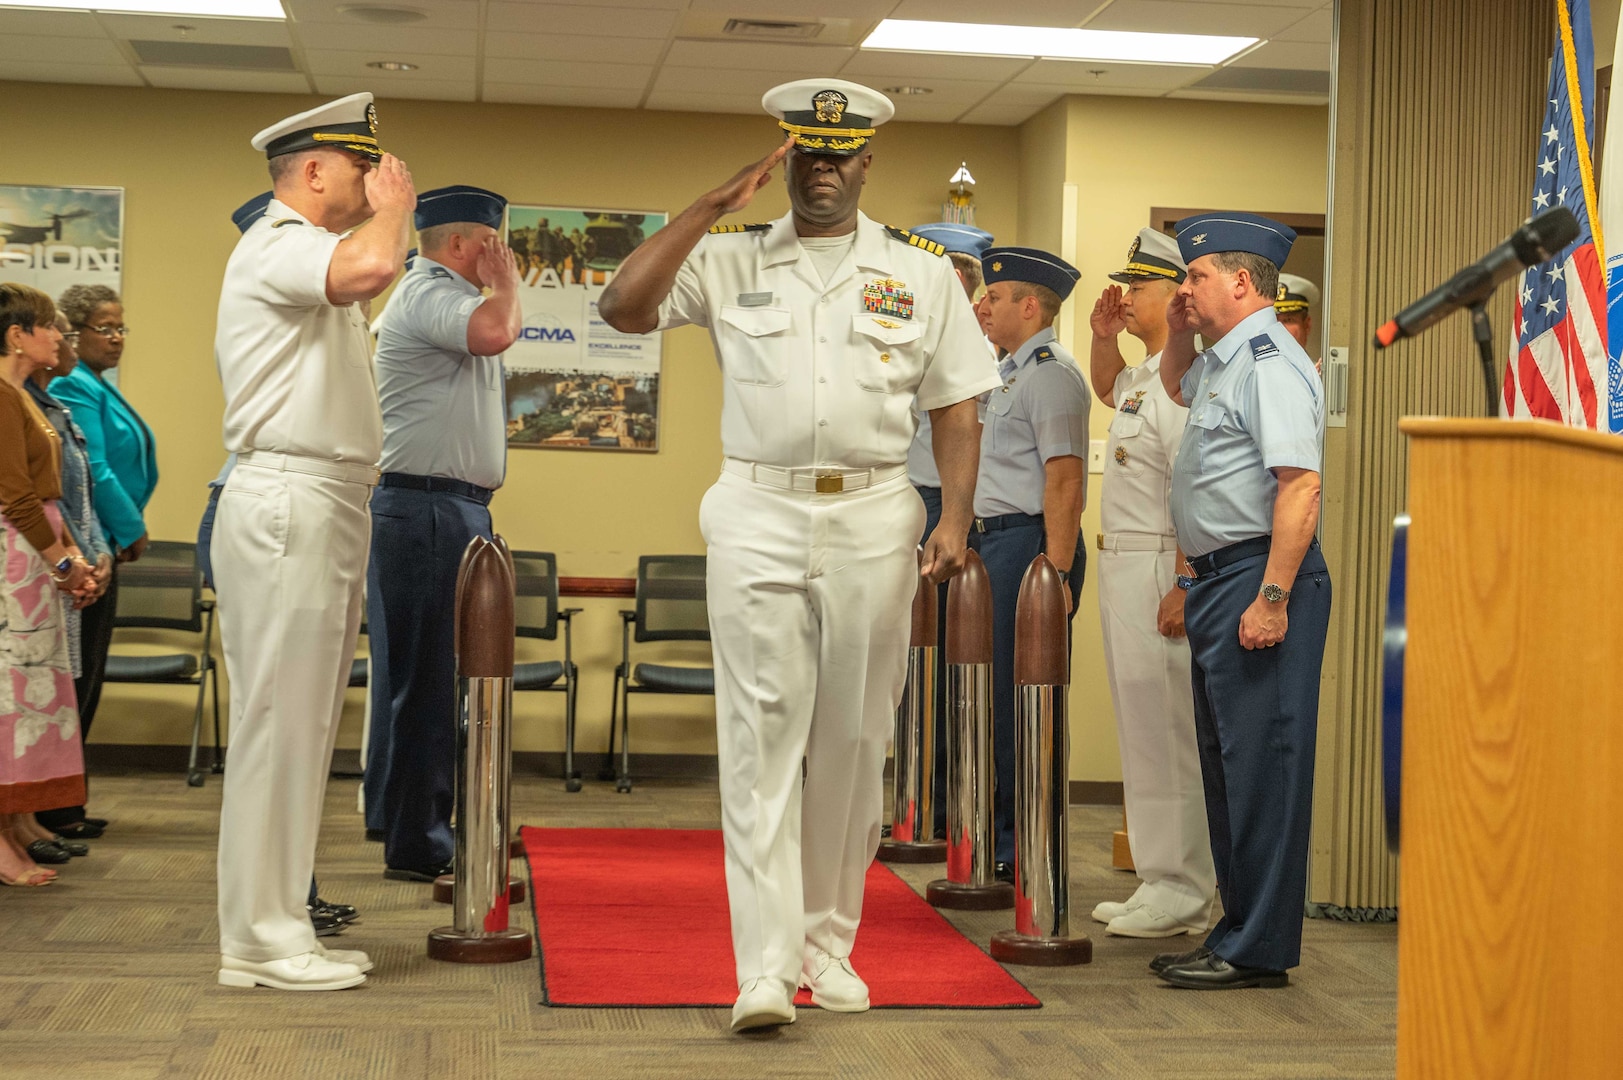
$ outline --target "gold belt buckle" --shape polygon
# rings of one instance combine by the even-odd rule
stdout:
[[[837,494],[843,492],[843,476],[838,474],[820,474],[815,477],[815,492],[823,494]]]
[[[1097,546],[1099,550],[1106,550],[1105,536],[1102,532],[1097,534]]]

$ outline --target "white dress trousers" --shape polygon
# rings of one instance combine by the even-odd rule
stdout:
[[[739,985],[761,975],[797,983],[808,946],[842,957],[850,954],[860,919],[866,872],[877,850],[883,811],[883,766],[905,677],[912,599],[917,580],[915,546],[924,524],[924,505],[901,469],[895,476],[866,489],[838,494],[786,491],[725,471],[701,502],[700,521],[708,552],[707,597],[716,671],[718,746],[726,871]]]

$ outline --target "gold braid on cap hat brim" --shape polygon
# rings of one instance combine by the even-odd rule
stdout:
[[[1175,279],[1179,276],[1179,272],[1170,268],[1136,262],[1131,262],[1124,268],[1123,273],[1136,273],[1148,276],[1155,276]]]
[[[312,132],[310,138],[314,141],[324,143],[331,142],[347,144],[346,148],[358,150],[362,152],[368,150],[381,153],[381,148],[376,137],[345,133]]]
[[[856,128],[840,129],[807,127],[780,120],[779,126],[794,136],[796,144],[810,150],[857,150],[876,132],[874,128],[860,129]]]
[[[1274,302],[1274,307],[1276,314],[1289,314],[1307,311],[1311,305],[1307,300],[1285,299]]]

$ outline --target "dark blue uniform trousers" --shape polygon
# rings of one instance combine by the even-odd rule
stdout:
[[[385,830],[385,862],[393,868],[426,869],[450,861],[454,848],[451,820],[454,798],[457,710],[454,647],[454,603],[457,574],[466,545],[476,536],[491,537],[491,517],[485,504],[453,493],[379,487],[371,499],[373,526],[367,581],[367,615],[371,657],[371,727],[364,781],[368,826]],[[379,823],[373,826],[374,806],[381,812]]]
[[[1194,707],[1212,849],[1224,914],[1205,942],[1218,956],[1236,965],[1282,971],[1299,964],[1308,862],[1320,678],[1331,608],[1331,580],[1316,542],[1306,553],[1287,603],[1288,626],[1284,640],[1276,646],[1248,651],[1238,642],[1239,623],[1264,583],[1267,554],[1256,555],[1200,577],[1188,593],[1185,612],[1187,636],[1191,646]]]
[[[985,563],[992,590],[994,625],[994,651],[992,677],[994,772],[994,817],[995,861],[1012,864],[1014,860],[1016,692],[1014,682],[1015,619],[1019,588],[1024,575],[1034,558],[1045,550],[1046,534],[1041,518],[1034,518],[1032,523],[986,532],[971,532],[971,542]],[[1085,571],[1086,551],[1079,532],[1069,578],[1072,603],[1069,619],[1074,620]]]

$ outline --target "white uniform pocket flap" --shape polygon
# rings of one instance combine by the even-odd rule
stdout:
[[[893,319],[868,313],[859,313],[853,316],[853,325],[855,331],[884,345],[898,345],[917,340],[922,332],[922,328],[917,321]]]
[[[1136,437],[1141,433],[1144,422],[1143,418],[1132,415],[1119,413],[1114,417],[1109,430],[1110,434],[1119,439],[1124,439]]]
[[[760,337],[779,333],[789,330],[791,323],[791,311],[786,308],[723,306],[720,311],[721,319],[750,337]]]

